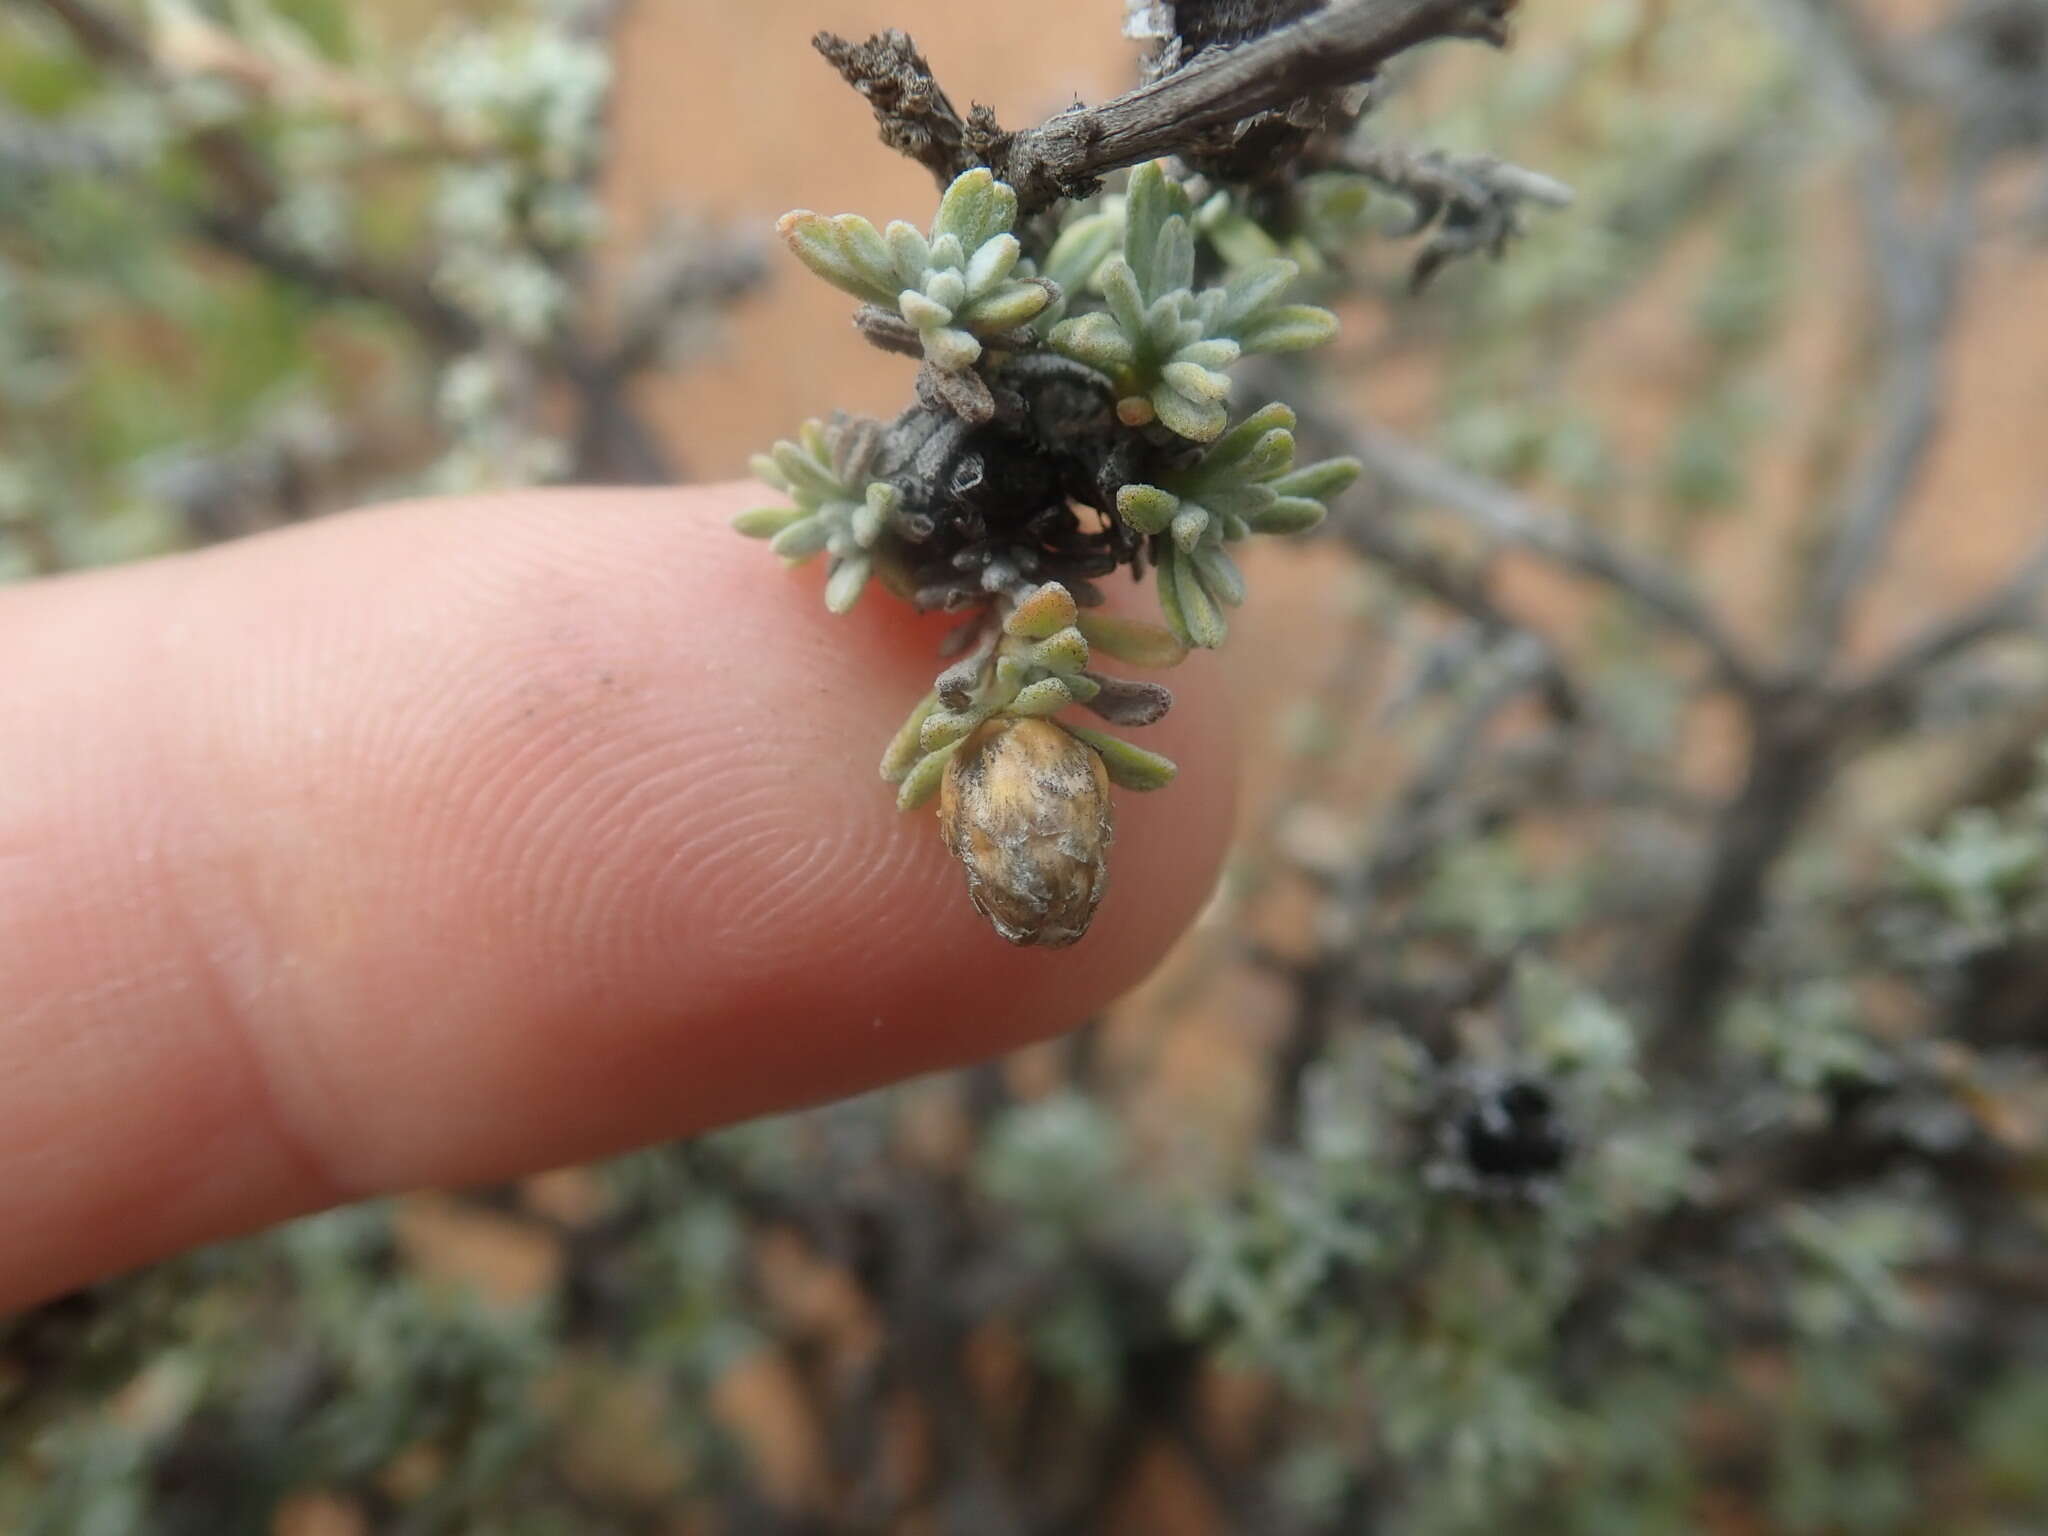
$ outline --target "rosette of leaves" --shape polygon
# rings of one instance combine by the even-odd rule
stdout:
[[[962,372],[981,360],[984,343],[1033,322],[1057,297],[1057,287],[1047,279],[1018,275],[1023,247],[1011,231],[1019,211],[1016,193],[984,167],[957,176],[944,194],[928,235],[899,219],[880,231],[858,214],[826,216],[804,209],[785,215],[777,227],[796,255],[814,273],[854,297],[896,315],[914,330],[927,361],[947,372]]]
[[[1246,593],[1242,573],[1226,547],[1255,533],[1290,534],[1314,528],[1327,514],[1326,501],[1354,481],[1362,468],[1355,459],[1337,458],[1295,468],[1294,412],[1277,402],[1254,413],[1217,441],[1192,467],[1167,479],[1166,485],[1128,484],[1118,492],[1118,513],[1131,528],[1152,537],[1161,612],[1174,635],[1189,646],[1212,648],[1221,645],[1227,634],[1226,608],[1241,604]]]
[[[1159,422],[1180,436],[1199,442],[1215,441],[1228,425],[1229,367],[1243,355],[1301,350],[1328,342],[1337,332],[1336,316],[1316,306],[1280,302],[1299,271],[1294,262],[1279,256],[1253,261],[1235,270],[1223,284],[1196,289],[1196,240],[1192,199],[1157,161],[1134,171],[1125,197],[1122,254],[1102,261],[1090,275],[1106,308],[1065,319],[1050,332],[1052,348],[1109,376],[1116,390],[1118,417],[1128,426]],[[1099,227],[1084,238],[1099,240]]]
[[[1012,604],[1000,623],[990,623],[968,653],[939,676],[932,691],[909,716],[883,756],[881,776],[899,786],[898,805],[907,811],[924,803],[936,792],[955,751],[979,726],[997,717],[1046,718],[1080,704],[1115,725],[1140,726],[1155,722],[1169,710],[1173,696],[1162,686],[1103,676],[1093,669],[1096,649],[1133,665],[1167,668],[1183,659],[1187,648],[1166,630],[1138,621],[1081,612],[1067,587],[1051,581]],[[1065,729],[1097,752],[1115,785],[1141,791],[1163,788],[1177,773],[1172,761],[1108,734],[1063,723]]]
[[[832,613],[846,613],[858,599],[886,553],[887,534],[902,509],[902,493],[892,484],[867,478],[878,441],[873,433],[857,430],[853,423],[825,423],[812,419],[804,424],[796,441],[779,440],[769,454],[754,456],[750,466],[758,478],[790,496],[795,505],[754,509],[739,514],[732,525],[743,535],[771,540],[770,549],[794,565],[825,553],[831,562],[824,600]]]

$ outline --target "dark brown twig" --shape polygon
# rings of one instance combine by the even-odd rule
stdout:
[[[1192,148],[1208,133],[1327,90],[1368,79],[1395,57],[1432,40],[1464,38],[1502,46],[1515,0],[1338,0],[1322,9],[1235,48],[1208,48],[1179,69],[1094,107],[1078,107],[1028,130],[1002,134],[985,108],[961,117],[906,34],[890,31],[859,45],[824,32],[813,43],[873,105],[885,142],[926,166],[942,184],[969,167],[985,163],[1015,188],[1026,213],[1091,192],[1105,173]]]
[[[1903,212],[1904,175],[1895,146],[1881,142],[1867,151],[1860,175],[1865,249],[1872,263],[1886,355],[1879,423],[1833,522],[1834,532],[1813,580],[1795,649],[1795,667],[1811,673],[1825,667],[1842,634],[1853,602],[1882,556],[1917,487],[1938,427],[1942,398],[1941,358],[1955,319],[1961,265],[1973,242],[1978,177],[1969,166],[1951,166],[1939,212],[1919,229]]]
[[[1026,209],[1085,193],[1102,174],[1180,150],[1201,134],[1295,102],[1314,92],[1364,81],[1400,54],[1431,41],[1461,37],[1503,46],[1515,0],[1340,0],[1238,48],[1205,50],[1179,70],[1096,107],[1062,114],[997,146],[997,171],[1015,187]]]
[[[1717,614],[1664,567],[1616,543],[1581,520],[1534,504],[1502,485],[1454,466],[1370,424],[1356,423],[1346,433],[1347,447],[1386,482],[1406,496],[1439,508],[1490,537],[1515,546],[1617,590],[1708,652],[1720,679],[1739,692],[1753,696],[1764,689],[1763,678]]]
[[[1915,635],[1842,694],[1842,708],[1860,717],[1887,714],[1899,707],[1928,673],[1990,639],[2039,623],[2044,592],[2048,592],[2048,540],[2043,540],[2006,580],[1974,605],[1937,622]]]

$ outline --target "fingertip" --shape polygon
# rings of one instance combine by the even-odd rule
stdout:
[[[1,877],[35,900],[1,904],[0,953],[34,957],[0,976],[0,1058],[37,1064],[0,1080],[0,1155],[64,1173],[0,1190],[0,1217],[47,1238],[15,1287],[61,1282],[332,1200],[382,1190],[493,1178],[595,1156],[994,1054],[1079,1023],[1148,973],[1206,902],[1229,834],[1235,758],[1213,657],[1195,657],[1173,677],[1178,707],[1134,738],[1180,761],[1179,781],[1157,795],[1118,794],[1109,886],[1091,932],[1069,950],[1008,947],[974,911],[928,809],[900,814],[877,768],[884,743],[931,683],[947,618],[917,616],[875,591],[842,618],[824,611],[816,569],[788,570],[726,525],[760,490],[737,485],[687,491],[544,494],[388,509],[55,588],[6,612],[17,640],[64,654],[62,689],[19,677],[0,696],[0,738],[18,744],[0,811]]]

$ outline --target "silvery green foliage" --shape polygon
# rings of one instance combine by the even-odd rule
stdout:
[[[1122,727],[1152,724],[1172,702],[1166,689],[1107,678],[1093,669],[1091,644],[1144,665],[1172,665],[1190,645],[1217,646],[1226,635],[1222,609],[1244,600],[1244,579],[1223,545],[1254,532],[1306,531],[1358,470],[1340,459],[1293,472],[1292,416],[1279,406],[1255,413],[1227,437],[1227,366],[1245,353],[1299,349],[1329,339],[1336,321],[1324,310],[1278,302],[1297,266],[1261,253],[1196,289],[1197,263],[1229,265],[1223,245],[1204,245],[1189,195],[1161,162],[1133,171],[1124,190],[1038,224],[1021,239],[1014,191],[981,167],[958,174],[947,187],[928,235],[899,220],[880,231],[859,215],[788,214],[779,229],[812,272],[864,302],[861,329],[881,347],[923,355],[918,404],[893,423],[845,424],[864,446],[859,472],[788,443],[758,467],[782,489],[799,489],[816,503],[745,514],[738,526],[794,558],[829,549],[828,606],[843,611],[876,569],[918,606],[982,611],[963,634],[964,656],[945,671],[885,752],[883,773],[907,809],[934,796],[958,747],[981,724],[1002,716],[1044,718],[1081,705]],[[1124,565],[1140,576],[1154,571],[1168,628],[1154,637],[1123,621],[1084,622],[1080,611],[1102,602],[1094,580]],[[1066,725],[1127,789],[1160,788],[1175,772],[1165,759],[1094,730]],[[1200,230],[1241,227],[1227,191]],[[1191,465],[1185,439],[1210,445]]]
[[[795,565],[822,553],[830,557],[825,603],[835,613],[845,613],[855,604],[874,572],[877,547],[903,500],[895,486],[867,478],[876,444],[874,436],[838,423],[829,425],[815,420],[806,423],[797,441],[780,440],[769,455],[756,456],[751,467],[758,478],[791,496],[794,506],[751,510],[735,519],[735,529],[748,536],[768,539],[774,552]]]
[[[434,213],[449,246],[434,275],[438,287],[482,322],[529,346],[547,339],[565,321],[571,286],[561,258],[592,246],[605,227],[595,177],[603,144],[603,116],[612,83],[612,59],[598,36],[580,36],[533,14],[489,30],[451,29],[427,48],[416,69],[417,91],[456,145],[482,153],[447,165],[439,174]]]
[[[1195,209],[1185,188],[1156,161],[1133,172],[1123,203],[1122,254],[1106,258],[1088,276],[1105,307],[1061,321],[1048,338],[1053,349],[1103,372],[1114,381],[1119,417],[1134,427],[1156,420],[1182,437],[1208,443],[1221,435],[1228,421],[1229,367],[1243,355],[1304,350],[1327,342],[1337,333],[1335,316],[1315,306],[1279,302],[1299,269],[1282,256],[1259,259],[1231,273],[1225,282],[1197,288]]]
[[[0,1528],[30,1536],[319,1528],[623,1536],[681,1525],[839,1534],[959,1523],[963,1530],[1089,1531],[1200,1528],[1267,1536],[2030,1533],[2048,1527],[2048,1334],[2040,1324],[2047,908],[2039,785],[2020,754],[1944,811],[1922,808],[1923,760],[1977,748],[1976,727],[1910,709],[1896,751],[1832,778],[1746,943],[1726,1006],[1697,1032],[1673,1036],[1668,945],[1732,841],[1709,789],[1728,741],[1701,729],[1705,671],[1617,589],[1549,614],[1574,687],[1490,709],[1529,635],[1502,635],[1532,593],[1500,583],[1501,611],[1456,609],[1511,563],[1437,507],[1340,509],[1327,687],[1291,715],[1313,726],[1256,739],[1261,776],[1290,786],[1196,940],[1194,960],[1109,1027],[967,1074],[629,1159],[593,1178],[586,1210],[515,1187],[463,1197],[464,1221],[507,1228],[551,1254],[532,1300],[507,1307],[428,1274],[410,1207],[336,1212],[0,1321]],[[1744,517],[1755,452],[1787,427],[1743,408],[1786,326],[1829,139],[1818,72],[1720,0],[1616,4],[1565,19],[1565,45],[1531,52],[1497,88],[1430,98],[1423,128],[1468,150],[1494,143],[1560,156],[1585,207],[1496,267],[1448,274],[1407,344],[1445,383],[1440,440],[1467,467],[1532,481],[1592,536],[1653,532],[1710,597],[1715,563],[1690,560],[1704,512],[1712,542],[1779,536]],[[204,390],[125,389],[107,357],[60,340],[79,291],[140,292],[182,324],[189,268],[133,198],[81,177],[0,217],[34,219],[8,252],[55,252],[48,271],[0,263],[0,557],[21,561],[41,508],[88,509],[60,525],[66,560],[163,546],[163,529],[104,492],[136,440],[213,445],[244,418],[179,413],[307,322],[226,301],[207,313],[233,343],[199,357]],[[1666,452],[1549,387],[1633,292],[1702,350]],[[1184,648],[1167,632],[1036,594],[1050,579],[998,570],[994,606],[1028,616],[989,647],[1036,668],[1028,683],[1079,678],[1071,628],[1097,660],[1169,664]],[[1305,274],[1398,288],[1410,262],[1369,231],[1312,274],[1297,227],[1252,220],[1242,203],[1199,208],[1197,251],[1228,269],[1272,249]],[[1122,245],[1115,191],[1069,217],[1038,269],[1086,312],[1093,269]],[[934,974],[938,1005],[980,1020],[988,984],[971,970]],[[2017,724],[2039,708],[2038,671],[2000,668],[1997,712]],[[1184,495],[1181,443],[1121,481]],[[795,1495],[775,1480],[794,1448],[823,1458]],[[123,401],[86,432],[51,403]],[[744,1408],[772,1398],[787,1411],[748,1439]],[[1298,395],[1305,445],[1332,393]],[[2037,6],[1971,6],[1969,17],[2024,21]]]
[[[983,167],[962,173],[945,191],[928,235],[898,219],[879,232],[860,215],[823,216],[803,209],[786,215],[778,227],[794,253],[817,275],[855,297],[897,314],[914,329],[927,359],[944,371],[961,372],[981,359],[984,343],[1034,321],[1058,295],[1051,284],[1016,275],[1023,249],[1012,230],[1018,210],[1015,193]]]
[[[899,786],[898,807],[910,810],[932,798],[957,747],[981,724],[999,715],[1044,719],[1075,705],[1085,706],[1121,725],[1154,723],[1171,704],[1165,689],[1105,677],[1093,670],[1093,639],[1105,652],[1147,666],[1175,665],[1186,652],[1170,635],[1128,620],[1093,621],[1082,614],[1066,587],[1049,582],[1010,604],[1000,624],[987,627],[974,648],[940,676],[936,689],[911,713],[883,756],[882,778]],[[1126,789],[1147,791],[1166,787],[1177,771],[1169,760],[1107,734],[1068,725],[1069,731],[1098,751],[1113,782]]]
[[[1969,808],[1960,812],[1932,836],[1909,839],[1900,846],[1899,858],[1914,891],[1961,932],[1973,936],[1973,947],[1990,947],[2044,931],[2048,916],[2040,904],[2041,877],[2048,864],[2048,830],[2037,816],[2008,817],[1987,809]]]
[[[1231,269],[1244,269],[1277,257],[1293,261],[1300,270],[1295,290],[1312,297],[1333,296],[1344,290],[1346,258],[1372,231],[1381,206],[1370,181],[1353,171],[1334,170],[1303,174],[1292,188],[1296,209],[1293,227],[1280,236],[1269,230],[1234,199],[1213,195],[1195,210],[1195,223],[1202,236],[1214,245]]]
[[[10,252],[0,287],[0,463],[34,509],[0,532],[0,578],[181,548],[383,496],[551,480],[649,478],[660,465],[619,445],[644,442],[609,370],[642,371],[663,355],[640,339],[687,331],[703,346],[707,317],[753,280],[757,258],[703,225],[663,224],[625,263],[683,273],[611,327],[589,299],[589,256],[604,233],[597,189],[612,63],[602,21],[591,4],[520,0],[387,41],[372,21],[333,0],[248,0],[204,6],[100,4],[76,13],[83,35],[31,5],[0,14],[0,228]],[[175,355],[180,387],[155,386],[139,349],[105,342],[141,328],[152,334],[154,364]]]
[[[1349,486],[1362,470],[1356,459],[1338,458],[1295,469],[1294,413],[1277,403],[1253,413],[1207,449],[1193,467],[1175,474],[1162,486],[1131,484],[1120,489],[1116,508],[1126,523],[1147,536],[1167,536],[1157,551],[1160,605],[1169,627],[1186,645],[1211,648],[1222,644],[1228,632],[1223,609],[1240,605],[1246,596],[1243,576],[1225,546],[1257,533],[1292,534],[1313,529],[1327,514],[1326,502]]]
[[[437,173],[432,215],[442,242],[431,276],[435,289],[476,322],[481,345],[447,365],[437,402],[456,443],[434,473],[437,486],[453,490],[561,480],[570,468],[568,444],[536,428],[536,397],[545,390],[546,350],[557,345],[573,318],[579,264],[605,231],[597,179],[604,145],[604,113],[612,84],[612,61],[602,40],[539,10],[488,29],[448,27],[427,46],[416,68],[415,89],[442,132],[470,153],[448,160]]]

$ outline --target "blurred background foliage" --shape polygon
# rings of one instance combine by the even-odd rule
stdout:
[[[1237,860],[1207,917],[1164,972],[1074,1040],[874,1098],[514,1186],[369,1205],[184,1258],[0,1322],[0,1531],[126,1533],[1985,1532],[2048,1530],[2048,789],[2039,423],[2048,419],[2048,7],[2039,0],[1551,0],[1511,54],[1430,56],[1366,122],[1376,149],[1442,150],[1387,179],[1332,186],[1299,252],[1344,314],[1340,355],[1279,385],[1368,477],[1313,547],[1265,553],[1235,647],[1254,745]],[[1007,122],[1101,95],[1131,67],[1112,4],[341,4],[339,0],[6,0],[0,4],[0,575],[16,578],[190,547],[390,494],[555,479],[641,481],[736,472],[752,448],[832,405],[882,410],[901,371],[865,352],[817,284],[749,298],[770,267],[752,232],[801,203],[881,212],[925,205],[914,169],[871,143],[863,108],[807,53],[808,32],[902,25],[957,95],[994,101]],[[1410,294],[1417,166],[1435,167],[1444,229],[1472,229],[1484,202],[1457,157],[1498,152],[1578,189],[1501,260],[1462,261]]]

